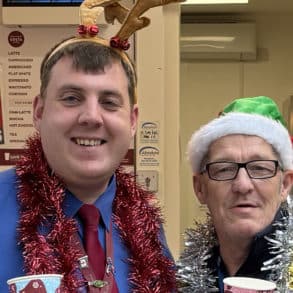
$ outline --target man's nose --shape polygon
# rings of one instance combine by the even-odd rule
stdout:
[[[99,104],[96,98],[85,102],[83,106],[80,110],[80,113],[78,121],[80,124],[93,125],[99,125],[103,124],[102,113],[102,108]]]
[[[253,184],[251,179],[248,174],[247,170],[243,167],[241,169],[240,167],[236,177],[232,182],[232,188],[233,192],[236,192],[245,194],[250,192],[253,188]]]

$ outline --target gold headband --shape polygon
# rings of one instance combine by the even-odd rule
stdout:
[[[140,16],[149,9],[153,7],[166,5],[175,2],[182,2],[186,0],[137,0],[131,9],[129,9],[119,3],[120,0],[85,0],[80,4],[79,17],[78,35],[59,44],[51,53],[47,58],[46,63],[57,52],[68,45],[80,42],[93,42],[112,47],[117,50],[119,54],[134,72],[133,66],[127,55],[123,51],[128,49],[130,45],[128,41],[129,37],[138,30],[142,29],[150,24],[150,19],[146,17],[142,17]],[[97,36],[99,29],[97,25],[97,19],[104,11],[105,22],[113,24],[116,18],[120,24],[122,24],[119,31],[110,40],[106,40]]]
[[[80,23],[78,30],[78,36],[62,43],[51,53],[48,59],[57,51],[66,45],[75,42],[89,40],[115,48],[126,50],[130,47],[128,40],[130,36],[138,30],[142,29],[150,24],[150,18],[140,16],[152,7],[161,6],[174,2],[181,2],[186,0],[137,0],[131,9],[129,9],[119,3],[120,0],[84,0],[81,4],[79,13]],[[108,41],[97,37],[99,30],[97,23],[97,19],[104,11],[105,22],[113,24],[116,18],[121,25],[122,23],[120,30]]]
[[[138,30],[142,29],[150,24],[150,19],[146,17],[141,17],[141,15],[151,8],[154,7],[166,5],[170,3],[177,2],[182,2],[186,0],[137,0],[131,9],[129,9],[119,3],[120,0],[85,0],[81,5],[81,18],[82,16],[81,24],[89,25],[88,23],[84,23],[87,12],[86,9],[98,8],[96,13],[100,14],[102,12],[99,8],[103,7],[106,22],[113,24],[115,19],[122,24],[120,29],[114,37],[112,37],[110,42],[111,46],[122,49],[128,49],[127,45],[127,41],[130,36]],[[83,7],[85,8],[83,11]],[[95,21],[96,24],[96,18]]]

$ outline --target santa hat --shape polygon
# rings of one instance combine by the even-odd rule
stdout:
[[[263,96],[247,98],[237,99],[224,108],[219,117],[206,124],[193,134],[188,144],[188,156],[194,173],[200,172],[201,162],[207,153],[212,142],[222,137],[232,134],[254,135],[262,138],[272,146],[279,156],[281,164],[284,170],[293,169],[293,155],[291,138],[285,125],[286,124],[275,102],[270,98]]]

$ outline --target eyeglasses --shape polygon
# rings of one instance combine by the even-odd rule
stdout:
[[[274,177],[276,174],[280,163],[276,160],[253,160],[244,163],[230,162],[226,161],[218,162],[213,162],[207,163],[201,173],[207,172],[210,179],[218,181],[226,181],[235,179],[237,176],[240,168],[244,168],[251,179],[264,179]]]

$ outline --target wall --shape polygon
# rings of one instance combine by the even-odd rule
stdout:
[[[160,130],[159,155],[159,164],[156,168],[159,173],[158,184],[159,182],[159,190],[158,194],[164,212],[166,234],[169,246],[176,259],[180,249],[180,215],[179,176],[179,77],[179,19],[180,13],[178,5],[173,4],[165,7],[160,7],[153,9],[148,13],[152,22],[148,28],[138,32],[137,37],[137,49],[136,54],[138,77],[138,91],[140,111],[140,121],[158,121]],[[142,146],[138,138],[138,149]],[[138,165],[138,171],[145,167]],[[147,169],[154,169],[152,166]]]
[[[216,116],[223,107],[234,98],[239,97],[265,95],[274,98],[287,119],[287,110],[288,98],[293,94],[293,72],[291,69],[293,65],[293,59],[292,57],[293,47],[292,31],[293,21],[292,15],[286,14],[281,15],[273,14],[243,15],[243,18],[247,20],[255,20],[257,29],[257,45],[259,53],[258,60],[254,62],[182,62],[180,67],[181,81],[180,91],[181,95],[180,104],[180,146],[182,151],[180,164],[181,200],[180,218],[181,220],[181,232],[193,224],[194,219],[199,220],[203,219],[205,212],[205,208],[200,206],[196,200],[193,191],[191,179],[191,171],[185,157],[186,145],[193,131]]]
[[[140,31],[136,35],[136,58],[138,78],[138,91],[140,111],[140,123],[145,121],[158,122],[160,135],[156,146],[159,150],[159,154],[156,159],[157,166],[141,166],[139,157],[137,158],[138,166],[137,171],[156,171],[158,175],[158,197],[163,210],[167,240],[176,259],[180,249],[180,225],[179,168],[179,68],[180,61],[179,54],[179,43],[180,9],[178,4],[172,4],[165,7],[157,7],[147,12],[147,16],[151,18],[151,25],[145,29]],[[21,54],[34,57],[39,63],[48,48],[56,42],[67,36],[67,30],[71,36],[75,30],[75,26],[26,26],[20,27],[16,26],[8,27],[0,25],[0,65],[6,63],[7,55],[11,49],[7,43],[8,31],[16,29],[22,31],[25,35],[25,46],[21,50]],[[34,95],[38,92],[39,83],[38,70],[31,81],[34,86]],[[138,136],[137,141],[137,149],[144,147]],[[111,35],[105,27],[104,36]],[[3,72],[6,80],[7,72]],[[140,126],[137,133],[140,133]]]

